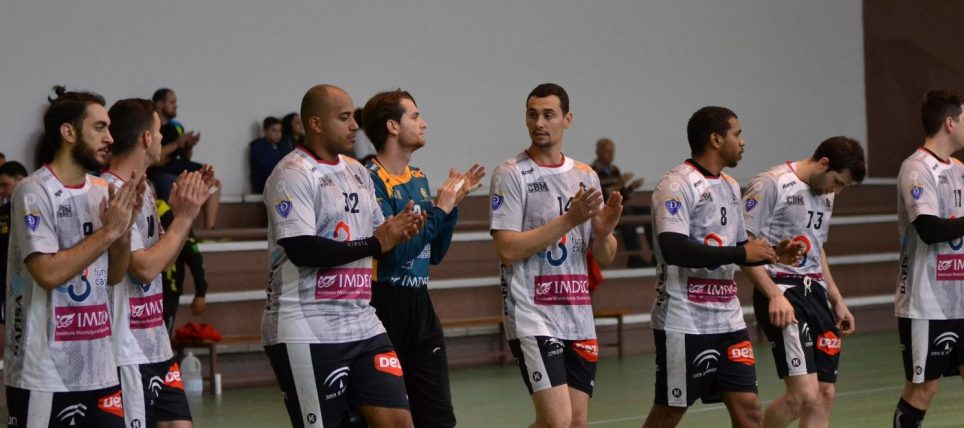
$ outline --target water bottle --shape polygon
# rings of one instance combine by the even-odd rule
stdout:
[[[200,395],[203,390],[203,383],[201,371],[201,364],[198,358],[194,356],[190,350],[182,361],[180,366],[182,379],[184,387],[185,393],[189,395]]]

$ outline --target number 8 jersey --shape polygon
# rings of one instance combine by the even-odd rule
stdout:
[[[385,220],[375,198],[373,184],[367,169],[353,159],[339,155],[337,162],[330,163],[316,158],[302,147],[298,147],[282,159],[267,180],[264,197],[269,219],[268,235],[270,274],[267,302],[262,321],[262,338],[265,345],[284,343],[344,343],[367,339],[385,331],[370,304],[372,259],[368,257],[330,268],[298,267],[292,263],[277,240],[298,236],[316,236],[339,241],[359,240],[371,237],[374,229]]]
[[[897,317],[920,319],[964,319],[964,242],[961,238],[928,246],[921,238],[912,222],[919,216],[926,215],[947,219],[964,217],[960,192],[964,187],[964,166],[956,159],[945,162],[926,149],[920,148],[902,163],[898,178],[898,224],[900,232],[900,268],[895,301],[895,313]]]
[[[579,340],[596,338],[588,285],[586,258],[592,236],[591,222],[587,221],[571,230],[558,242],[514,264],[502,266],[502,283],[507,340],[521,337],[546,336],[567,340]],[[574,195],[582,188],[600,189],[598,176],[589,166],[565,156],[561,164],[548,166],[539,165],[524,152],[504,162],[493,173],[491,189],[491,231],[503,230],[521,232],[539,228],[568,211]]]
[[[690,160],[668,172],[657,185],[652,197],[652,202],[656,235],[667,232],[685,235],[703,245],[720,246],[733,246],[748,239],[740,207],[740,189],[736,181],[727,175],[711,176]],[[734,279],[735,265],[731,264],[710,268],[688,268],[666,263],[657,239],[654,239],[657,261],[657,293],[652,314],[652,324],[654,329],[691,334],[713,334],[730,332],[744,329],[745,325]]]

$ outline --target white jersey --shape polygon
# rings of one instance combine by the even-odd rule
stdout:
[[[291,262],[277,240],[299,236],[316,236],[341,241],[358,240],[373,237],[373,230],[385,220],[376,199],[369,171],[355,160],[341,155],[336,163],[328,163],[316,158],[303,147],[298,147],[280,161],[267,180],[264,197],[269,219],[268,235],[270,272],[267,303],[262,321],[262,340],[265,345],[284,343],[343,343],[362,340],[386,332],[370,304],[372,265],[371,257],[328,269],[300,268]]]
[[[501,274],[507,339],[535,336],[548,336],[568,340],[594,339],[596,335],[588,286],[586,258],[592,236],[591,223],[587,221],[571,230],[558,242],[512,265],[503,265]],[[582,188],[600,189],[598,176],[589,166],[567,157],[557,166],[540,166],[524,152],[504,162],[493,173],[491,184],[491,230],[526,231],[538,228],[558,217],[568,210],[574,195]]]
[[[13,196],[11,214],[13,218],[8,257],[7,313],[4,375],[7,386],[30,390],[53,392],[82,391],[106,388],[119,384],[111,342],[111,321],[107,288],[108,254],[103,252],[84,270],[53,290],[45,290],[34,279],[23,261],[34,253],[53,254],[73,247],[102,226],[99,214],[100,203],[108,197],[108,185],[103,179],[87,175],[85,184],[79,187],[64,187],[49,167],[43,167],[23,180],[17,187]]]
[[[805,252],[802,260],[794,266],[775,263],[765,265],[765,269],[771,277],[783,275],[807,275],[822,280],[823,272],[821,252],[827,240],[835,194],[831,192],[825,195],[816,195],[807,183],[799,179],[795,172],[796,163],[787,162],[772,168],[754,177],[748,184],[743,199],[746,228],[748,232],[775,245],[784,239],[789,239],[803,243]],[[780,284],[781,289],[785,291],[789,286]]]
[[[895,303],[895,314],[899,317],[918,319],[964,319],[964,238],[928,245],[921,240],[913,222],[920,214],[946,219],[964,218],[962,203],[962,191],[964,187],[964,166],[956,159],[946,162],[940,160],[932,153],[921,147],[901,164],[898,180],[898,217],[900,236],[900,266]]]
[[[154,277],[150,283],[142,284],[128,273],[122,282],[111,288],[114,327],[113,340],[117,365],[145,364],[166,361],[173,357],[169,336],[163,320],[163,294],[161,273]],[[156,210],[156,203],[152,192],[148,189],[143,196],[143,205],[132,227],[131,234],[131,253],[149,248],[156,244],[162,231]],[[124,185],[124,181],[112,173],[108,172],[102,175],[105,180],[119,188]]]
[[[656,235],[666,232],[682,234],[701,244],[715,246],[733,246],[748,239],[741,211],[739,183],[727,175],[713,176],[705,174],[690,160],[668,172],[657,185],[652,197],[653,219]],[[713,334],[737,331],[745,328],[741,306],[737,297],[737,285],[734,279],[735,265],[731,264],[712,268],[688,268],[666,263],[657,239],[654,239],[657,262],[657,293],[652,314],[652,324],[654,329],[691,334]]]

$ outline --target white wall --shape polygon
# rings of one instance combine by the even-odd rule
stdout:
[[[742,163],[730,173],[743,180],[774,163],[806,156],[820,140],[839,133],[866,140],[861,6],[858,0],[768,1],[452,1],[154,1],[3,1],[0,9],[0,149],[13,159],[31,159],[45,99],[54,83],[101,92],[111,102],[131,96],[149,97],[157,87],[172,86],[179,98],[179,121],[203,133],[194,158],[215,164],[228,195],[247,192],[245,146],[253,137],[254,124],[268,114],[279,116],[298,109],[303,92],[315,83],[334,83],[348,90],[358,106],[379,90],[401,87],[412,92],[429,124],[428,145],[414,159],[437,183],[451,164],[462,170],[475,160],[490,168],[528,146],[523,116],[525,95],[538,83],[554,81],[568,89],[575,121],[565,137],[564,152],[580,160],[592,161],[595,139],[606,135],[617,142],[617,164],[644,177],[649,185],[688,155],[684,125],[692,111],[709,104],[729,106],[741,117],[748,147]]]

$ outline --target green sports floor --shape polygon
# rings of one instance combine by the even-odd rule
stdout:
[[[903,383],[903,378],[897,342],[896,332],[859,335],[845,339],[840,374],[831,427],[890,427],[892,414]],[[515,366],[511,365],[452,370],[451,375],[453,399],[460,427],[524,427],[533,421],[531,402]],[[595,393],[590,405],[590,427],[640,427],[653,399],[654,354],[644,354],[623,359],[601,358],[598,368]],[[191,405],[197,427],[288,427],[288,420],[278,391],[274,387],[226,390],[220,398],[207,395],[192,399]],[[925,421],[925,427],[964,427],[964,386],[960,378],[945,378]],[[776,377],[771,354],[765,346],[757,343],[756,351],[761,402],[765,405],[782,391],[782,383]],[[691,407],[680,426],[705,428],[730,426],[724,406],[698,404]]]

